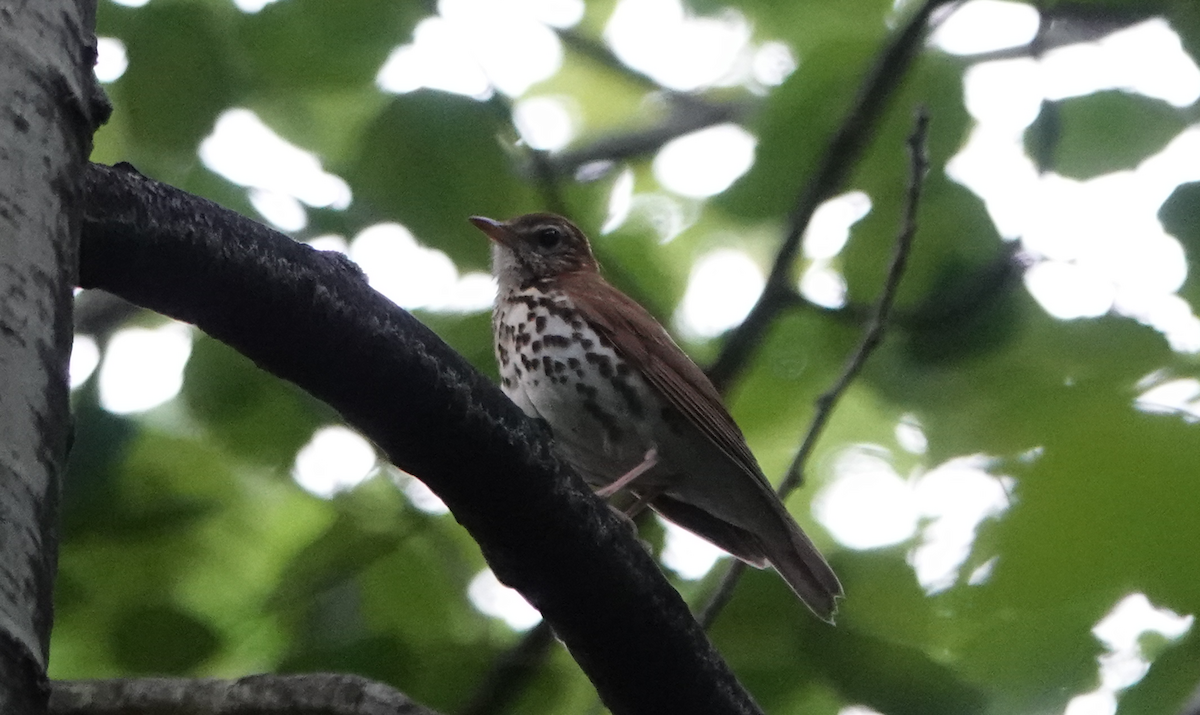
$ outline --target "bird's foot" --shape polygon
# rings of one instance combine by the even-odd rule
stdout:
[[[603,498],[607,498],[627,486],[658,463],[657,448],[652,448],[646,452],[643,461],[613,482],[599,489],[594,493]]]

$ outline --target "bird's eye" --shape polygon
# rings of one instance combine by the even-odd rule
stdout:
[[[560,244],[564,237],[562,230],[556,227],[548,226],[539,229],[535,235],[537,241],[540,247],[548,249],[553,248]]]

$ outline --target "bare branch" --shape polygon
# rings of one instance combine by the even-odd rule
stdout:
[[[858,347],[851,355],[838,379],[816,401],[816,412],[800,448],[778,490],[783,499],[802,483],[804,466],[837,401],[861,370],[867,359],[881,342],[900,282],[906,267],[917,228],[917,213],[928,165],[926,142],[929,118],[924,108],[919,108],[915,126],[908,140],[911,159],[908,193],[903,226],[896,240],[886,279],[865,333]]]
[[[923,107],[917,113],[914,127],[908,141],[911,160],[907,199],[902,227],[896,239],[887,275],[862,340],[847,360],[839,377],[815,402],[815,412],[799,449],[777,491],[782,501],[802,483],[804,466],[841,396],[859,373],[869,356],[881,342],[917,229],[917,213],[928,165],[926,142],[929,118]],[[717,589],[702,610],[698,620],[706,627],[710,625],[728,602],[744,570],[740,561],[729,568]]]
[[[931,16],[940,7],[956,0],[926,0],[878,55],[863,81],[856,98],[827,146],[816,171],[800,194],[789,218],[788,231],[777,254],[764,290],[745,320],[727,338],[721,352],[707,372],[713,382],[722,392],[741,370],[775,318],[787,304],[791,271],[800,247],[802,237],[817,207],[842,187],[870,138],[889,100],[903,79],[921,48]]]
[[[591,163],[605,161],[613,162],[645,156],[654,152],[673,139],[708,127],[729,122],[743,123],[749,112],[749,104],[744,102],[712,102],[690,95],[674,93],[666,96],[671,106],[669,113],[661,122],[648,127],[602,136],[585,145],[548,156],[548,165],[556,176],[573,176],[579,168]]]
[[[712,101],[698,94],[671,90],[644,73],[626,64],[601,41],[571,29],[555,29],[556,34],[568,49],[599,64],[619,76],[623,77],[666,102],[669,111],[664,119],[651,126],[617,132],[596,138],[579,147],[558,153],[531,151],[530,161],[521,169],[541,185],[544,194],[547,180],[574,177],[581,166],[597,162],[614,162],[644,156],[656,151],[672,139],[713,125],[744,120],[751,104],[735,101]],[[548,210],[565,215],[561,201],[543,197]],[[507,105],[508,100],[497,95],[496,99]]]

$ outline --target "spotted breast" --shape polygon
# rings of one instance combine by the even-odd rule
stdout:
[[[638,464],[654,443],[652,424],[644,419],[648,413],[662,411],[659,399],[604,335],[596,333],[584,320],[566,294],[537,284],[498,295],[493,321],[497,362],[500,367],[502,389],[526,414],[543,419],[552,427],[558,449],[568,461],[580,467],[587,482],[602,487]]]

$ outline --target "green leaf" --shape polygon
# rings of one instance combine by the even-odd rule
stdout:
[[[951,364],[972,357],[978,357],[1000,349],[1019,336],[1019,330],[1031,312],[1041,310],[1033,302],[1021,283],[1025,268],[1015,254],[1019,244],[997,245],[991,257],[971,256],[947,256],[942,258],[938,273],[928,283],[926,296],[910,308],[898,310],[893,319],[904,341],[904,348],[911,359],[922,362]],[[921,237],[932,231],[920,230]]]
[[[957,666],[961,676],[970,681],[987,684],[993,708],[1000,712],[1061,712],[1072,697],[1093,690],[1097,684],[1098,656],[1102,649],[1090,632],[1095,603],[1089,600],[1080,606],[1060,602],[1048,603],[1044,607],[1027,609],[996,609],[990,603],[976,611],[961,611],[956,615],[971,625],[956,633],[964,641],[958,648]]]
[[[957,59],[939,54],[928,54],[915,61],[906,80],[886,112],[859,165],[855,169],[845,189],[865,191],[872,203],[871,211],[853,227],[851,239],[839,258],[847,280],[849,301],[862,303],[873,302],[881,289],[907,208],[911,169],[910,136],[914,128],[916,107],[924,107],[929,116],[927,151],[932,168],[925,177],[917,218],[918,230],[897,299],[900,307],[928,298],[935,283],[945,277],[948,267],[977,266],[990,262],[998,252],[999,238],[979,198],[948,178],[941,167],[961,148],[971,122],[962,102],[962,63]]]
[[[735,596],[711,630],[711,637],[738,677],[767,711],[776,712],[778,705],[794,697],[795,692],[809,687],[819,678],[821,663],[806,646],[815,636],[814,630],[827,627],[812,617],[774,572],[748,569],[738,586]]]
[[[917,648],[902,646],[845,628],[845,631],[823,631],[815,646],[826,646],[821,649],[827,677],[831,678],[848,702],[862,703],[880,711],[900,715],[984,713],[987,709],[987,695],[951,668],[938,662]]]
[[[758,138],[754,166],[714,201],[729,213],[747,218],[778,220],[790,211],[801,188],[815,172],[819,158],[854,97],[857,78],[864,71],[877,48],[874,42],[857,38],[828,39],[814,51],[783,84],[772,92],[758,117],[749,128]]]
[[[488,106],[463,97],[425,90],[397,96],[364,134],[357,162],[342,173],[353,185],[358,196],[382,217],[405,223],[423,243],[445,250],[461,269],[484,269],[487,265],[487,243],[466,220],[471,214],[505,218],[534,210],[528,187],[517,178],[496,133],[504,118],[495,116]],[[447,156],[459,157],[452,168],[445,165]]]
[[[220,646],[219,636],[209,625],[193,614],[187,613],[169,605],[146,605],[129,608],[112,627],[112,638],[114,653],[118,662],[132,673],[162,675],[182,675],[192,672],[214,654]]]
[[[389,99],[371,85],[327,88],[321,87],[308,92],[290,91],[278,91],[268,87],[245,98],[245,104],[275,131],[290,142],[317,155],[326,171],[332,171],[353,161],[367,127],[387,105]],[[319,207],[308,207],[310,224],[319,221],[313,215],[323,210]],[[349,211],[324,209],[340,216],[355,212],[353,205]]]
[[[132,13],[117,15],[123,20],[112,30],[126,44],[129,63],[127,71],[110,89],[115,103],[120,107],[129,154],[121,158],[132,162],[145,173],[170,181],[176,181],[199,162],[195,154],[201,139],[211,130],[217,115],[239,95],[239,73],[231,63],[231,54],[227,33],[228,23],[237,12],[232,7],[217,9],[206,3],[153,3]]]
[[[1122,694],[1119,700],[1117,715],[1156,715],[1163,712],[1184,712],[1184,705],[1190,701],[1197,686],[1196,664],[1200,659],[1200,639],[1193,624],[1192,630],[1179,642],[1172,645],[1156,658],[1145,677]]]
[[[1032,155],[1053,157],[1048,162],[1048,167],[1065,176],[1082,179],[1133,167],[1146,158],[1158,152],[1188,124],[1181,111],[1164,102],[1141,95],[1119,91],[1106,91],[1045,104],[1043,112],[1027,132],[1027,149]],[[1057,141],[1046,138],[1052,135]]]
[[[1185,50],[1195,60],[1200,58],[1200,10],[1195,3],[1184,0],[1175,0],[1170,6],[1166,14],[1173,28],[1179,35]]]
[[[453,348],[469,360],[475,368],[498,382],[499,377],[494,355],[492,342],[491,313],[487,311],[461,315],[457,314],[421,312],[417,314],[420,320],[434,331]]]
[[[280,576],[274,592],[267,603],[274,608],[286,608],[306,603],[319,593],[353,578],[377,560],[394,552],[412,530],[414,526],[395,522],[390,529],[364,525],[359,518],[341,516],[319,537],[299,553]]]
[[[206,337],[196,340],[185,373],[184,387],[181,395],[190,410],[206,427],[212,435],[244,459],[283,470],[290,465],[300,447],[304,445],[319,426],[338,420],[332,411],[292,385],[262,371],[250,361],[219,341]]]
[[[280,666],[281,672],[298,672],[329,671],[354,673],[401,688],[406,695],[427,706],[447,713],[459,710],[498,651],[480,644],[456,643],[451,640],[414,644],[392,636],[381,635],[349,639],[337,644],[298,651],[287,658]]]
[[[728,399],[732,413],[743,429],[765,472],[773,476],[782,474],[793,457],[811,417],[815,398],[831,384],[859,336],[858,327],[841,324],[827,316],[808,311],[795,311],[779,319],[759,351],[752,368],[734,388]]]
[[[1055,397],[1065,414],[1086,415],[1085,419],[1039,423],[1044,452],[1021,479],[1015,494],[1017,502],[998,526],[1001,558],[990,585],[1012,602],[1023,606],[1097,599],[1105,610],[1132,589],[1147,593],[1151,600],[1179,611],[1192,612],[1200,608],[1200,587],[1177,567],[1200,548],[1200,529],[1187,506],[1200,492],[1193,477],[1200,446],[1191,438],[1193,428],[1174,415],[1144,415],[1133,408],[1130,395],[1111,394],[1102,397],[1079,390],[1061,389]],[[1048,417],[1029,412],[1026,418],[1036,420]],[[1052,540],[1056,548],[1044,547]]]
[[[137,434],[137,425],[129,418],[112,414],[100,407],[95,378],[73,396],[72,404],[75,420],[67,473],[64,479],[62,513],[63,529],[66,534],[72,535],[91,530],[97,523],[105,521],[120,501],[117,484],[122,465]]]
[[[1179,185],[1159,209],[1158,215],[1165,231],[1178,239],[1183,246],[1188,266],[1188,277],[1180,293],[1194,306],[1200,304],[1200,225],[1200,182],[1192,182]]]
[[[647,89],[642,83],[619,73],[587,56],[571,50],[570,45],[564,44],[564,58],[560,70],[528,91],[524,97],[549,96],[564,99],[573,119],[577,123],[575,139],[569,148],[587,144],[610,133],[628,131],[657,119],[658,112],[647,113],[639,110],[647,95]],[[591,91],[580,93],[576,89],[587,86]]]
[[[378,635],[359,638],[344,638],[337,644],[298,648],[286,657],[279,666],[279,671],[287,673],[322,672],[341,672],[352,673],[400,687],[403,683],[402,676],[413,661],[419,660],[418,655],[401,640],[390,636]],[[405,689],[406,694],[413,695]]]
[[[236,35],[251,74],[257,83],[272,90],[311,92],[315,88],[343,88],[354,85],[370,85],[391,49],[408,41],[415,23],[428,14],[425,4],[414,2],[394,2],[390,0],[342,0],[334,4],[320,0],[289,0],[270,4],[257,14],[244,16]]]

